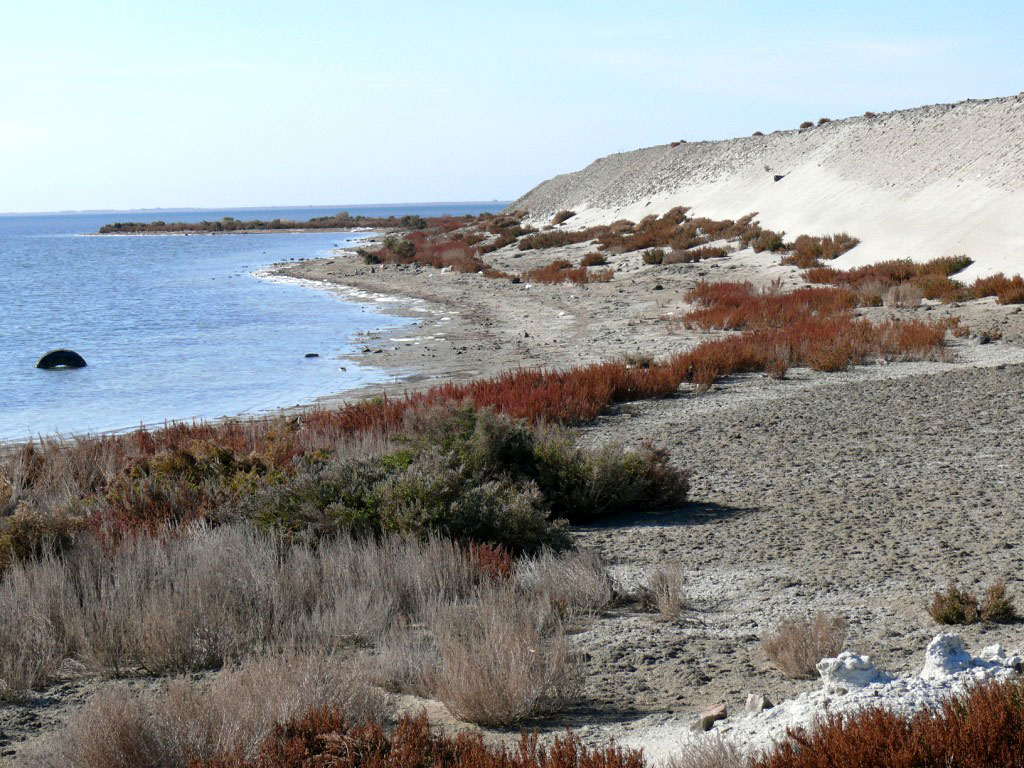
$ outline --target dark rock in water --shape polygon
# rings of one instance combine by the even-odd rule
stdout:
[[[88,365],[82,356],[72,350],[62,349],[56,349],[47,353],[39,359],[35,367],[42,369],[67,368],[82,368]]]
[[[303,356],[306,358],[318,358],[320,354],[316,353],[307,353]]]

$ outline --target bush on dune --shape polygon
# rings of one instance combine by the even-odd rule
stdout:
[[[923,263],[916,263],[909,260],[897,260],[882,262],[849,270],[839,270],[829,267],[815,266],[805,271],[804,276],[808,282],[838,286],[856,292],[862,305],[881,305],[888,296],[918,294],[923,298],[942,301],[946,303],[994,296],[999,304],[1024,303],[1024,276],[1009,278],[1001,273],[977,280],[969,285],[950,279],[972,263],[971,259],[965,256],[937,258]]]

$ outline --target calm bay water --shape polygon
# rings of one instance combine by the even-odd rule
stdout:
[[[499,210],[504,203],[391,206],[343,206],[322,208],[217,210],[26,215],[0,215],[0,441],[42,434],[95,432],[163,422],[259,413],[385,379],[383,373],[338,358],[354,351],[353,334],[410,322],[381,313],[381,306],[348,302],[320,289],[259,279],[252,272],[274,262],[317,257],[358,237],[343,232],[271,233],[204,236],[83,236],[112,221],[200,221],[232,216],[239,219],[305,219],[343,211],[371,216],[463,214]],[[44,371],[33,367],[42,354],[59,346],[76,350],[89,362],[85,369]],[[319,353],[319,359],[304,359],[306,352]]]

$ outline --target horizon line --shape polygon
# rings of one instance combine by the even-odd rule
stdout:
[[[431,201],[388,203],[311,204],[293,205],[210,206],[189,206],[133,208],[67,209],[48,211],[8,211],[0,212],[0,216],[66,215],[79,214],[139,213],[149,213],[219,211],[274,210],[290,210],[336,208],[340,210],[364,208],[396,208],[414,206],[443,205],[475,205],[495,203],[509,204],[512,200],[489,199],[483,200]]]

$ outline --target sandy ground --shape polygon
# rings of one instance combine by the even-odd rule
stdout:
[[[764,226],[789,233],[825,235],[846,230],[864,243],[836,261],[843,268],[899,257],[918,261],[964,253],[976,261],[963,275],[968,281],[993,272],[1020,273],[1024,270],[1024,230],[1018,225],[1024,215],[1024,93],[1003,98],[926,106],[868,117],[851,117],[803,130],[782,131],[722,141],[694,141],[635,150],[598,159],[585,169],[549,179],[510,206],[532,212],[534,223],[548,223],[556,211],[567,209],[578,213],[565,226],[580,227],[626,218],[635,221],[649,214],[659,214],[677,205],[691,206],[695,215],[732,219],[757,211]]]
[[[617,738],[637,745],[656,732],[663,751],[665,726],[722,700],[735,712],[750,691],[781,700],[817,685],[787,680],[767,662],[758,641],[784,617],[832,609],[850,621],[850,649],[872,654],[882,668],[897,671],[919,667],[921,651],[938,629],[923,609],[932,591],[952,579],[980,587],[1003,575],[1014,592],[1024,595],[1024,547],[1018,533],[1024,497],[1024,311],[983,300],[962,305],[865,310],[873,318],[891,314],[936,318],[955,312],[975,333],[952,344],[944,361],[864,366],[838,375],[792,370],[784,381],[746,375],[722,382],[706,394],[683,391],[671,399],[622,405],[581,431],[586,442],[652,440],[670,448],[673,462],[693,470],[692,504],[661,515],[641,511],[576,531],[580,545],[596,548],[623,582],[634,582],[656,564],[680,562],[687,572],[693,608],[675,623],[623,608],[601,617],[575,637],[588,662],[585,698],[577,707],[537,726],[548,730],[570,725],[589,739]],[[802,284],[796,269],[778,266],[776,256],[743,251],[699,264],[645,266],[637,253],[610,257],[614,280],[582,287],[530,285],[410,266],[366,266],[353,252],[279,267],[280,276],[317,282],[349,298],[387,299],[386,312],[408,315],[410,326],[366,335],[358,359],[394,373],[394,382],[321,402],[423,387],[446,378],[465,379],[522,366],[563,366],[631,355],[662,355],[687,348],[710,335],[681,329],[671,319],[685,309],[683,294],[701,279]],[[56,687],[29,705],[0,707],[0,755],[13,753],[22,737],[51,730],[101,683],[79,682]],[[583,245],[525,255],[508,249],[487,256],[496,267],[518,272],[560,256],[576,260],[590,248]],[[1024,646],[1022,625],[966,628],[965,638],[973,648],[999,641],[1012,650]],[[436,721],[453,724],[438,704],[429,706]],[[1002,339],[981,344],[980,331]]]

